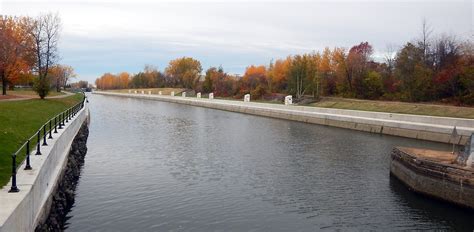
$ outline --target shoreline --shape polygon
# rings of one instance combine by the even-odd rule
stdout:
[[[467,142],[471,133],[474,133],[474,119],[470,119],[415,115],[387,113],[378,112],[336,109],[303,106],[285,105],[262,103],[224,100],[161,95],[147,94],[133,94],[96,91],[93,94],[162,101],[189,105],[214,109],[282,119],[336,127],[381,134],[452,144],[463,145]],[[452,139],[452,133],[455,125],[458,136]]]
[[[63,173],[67,171],[68,158],[74,139],[84,124],[88,125],[89,117],[88,107],[84,106],[65,126],[64,129],[58,131],[54,138],[49,140],[48,145],[41,148],[42,156],[32,156],[31,161],[32,170],[25,170],[25,161],[17,169],[18,187],[21,191],[14,193],[9,193],[8,191],[11,185],[11,181],[0,189],[0,204],[2,208],[0,211],[0,231],[34,231],[37,225],[49,215],[54,195],[61,184],[61,177]],[[34,154],[34,149],[30,154]]]

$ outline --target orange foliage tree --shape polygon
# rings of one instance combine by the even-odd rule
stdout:
[[[259,98],[267,92],[267,86],[268,86],[266,74],[266,67],[262,65],[258,66],[250,65],[252,66],[247,67],[244,75],[240,81],[240,88],[239,92],[241,96],[244,94],[249,93],[256,98]]]
[[[13,85],[20,75],[29,71],[33,62],[31,61],[33,60],[31,51],[32,51],[33,42],[28,35],[28,31],[30,30],[30,18],[19,18],[8,16],[0,16],[0,76],[2,84],[2,94],[6,96],[7,85]]]

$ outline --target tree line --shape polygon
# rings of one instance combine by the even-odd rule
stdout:
[[[430,101],[444,101],[455,104],[474,105],[474,47],[472,41],[459,41],[452,36],[445,35],[431,36],[431,31],[424,22],[421,38],[408,42],[396,51],[389,49],[383,61],[374,61],[373,56],[373,46],[366,41],[347,49],[340,47],[328,48],[310,53],[294,55],[272,61],[267,65],[251,65],[247,67],[243,76],[232,75],[225,72],[222,67],[211,67],[202,74],[202,67],[198,60],[188,57],[183,57],[170,61],[163,73],[153,66],[147,65],[144,70],[134,75],[124,72],[117,74],[106,73],[95,81],[98,89],[179,87],[207,93],[212,91],[216,96],[241,98],[245,94],[250,93],[253,98],[280,98],[286,94],[292,94],[296,99],[317,98],[324,96],[338,96],[365,99],[396,100],[413,102]]]
[[[0,77],[2,88],[2,94],[6,95],[8,89],[12,90],[16,85],[27,86],[33,86],[35,90],[42,99],[48,95],[51,87],[56,88],[56,91],[60,91],[62,87],[66,86],[69,79],[75,77],[74,71],[71,66],[57,64],[59,58],[58,45],[61,28],[61,21],[59,16],[50,13],[41,15],[35,18],[29,17],[0,16]]]

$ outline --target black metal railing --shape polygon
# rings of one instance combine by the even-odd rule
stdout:
[[[42,125],[36,133],[28,139],[22,145],[17,151],[12,154],[12,180],[11,187],[9,191],[11,193],[19,192],[20,191],[17,185],[17,179],[16,177],[18,164],[17,160],[17,156],[21,154],[25,154],[25,166],[24,170],[33,170],[30,162],[30,155],[31,148],[36,146],[36,151],[35,155],[42,155],[41,150],[41,146],[48,146],[47,139],[53,139],[53,134],[58,133],[58,130],[63,129],[66,124],[72,119],[73,119],[80,110],[84,108],[85,103],[89,101],[87,99],[84,93],[82,101],[69,108],[50,119],[46,123]]]

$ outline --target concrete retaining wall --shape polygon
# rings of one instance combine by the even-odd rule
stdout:
[[[462,206],[474,209],[474,170],[460,168],[453,165],[444,164],[432,162],[425,160],[419,160],[409,154],[398,149],[394,148],[391,155],[391,159],[390,173],[406,185],[413,191]]]
[[[467,142],[468,138],[474,131],[474,120],[468,119],[398,114],[349,110],[299,106],[249,102],[196,98],[187,98],[158,95],[126,94],[109,92],[99,92],[93,92],[97,94],[163,101],[190,105],[263,116],[304,122],[337,127],[369,132],[433,141],[447,143],[453,143],[463,145]],[[455,125],[459,136],[452,138],[451,135]]]
[[[24,171],[25,162],[18,168],[17,181],[20,192],[16,193],[7,193],[12,183],[9,183],[0,190],[0,232],[21,231],[33,231],[40,218],[44,218],[51,201],[52,193],[56,186],[59,177],[66,164],[68,154],[73,140],[82,125],[89,117],[88,107],[86,106],[71,120],[66,125],[64,129],[58,130],[59,134],[53,134],[54,139],[47,139],[48,146],[41,146],[42,156],[35,156],[35,151],[32,151],[31,162],[32,170]]]

